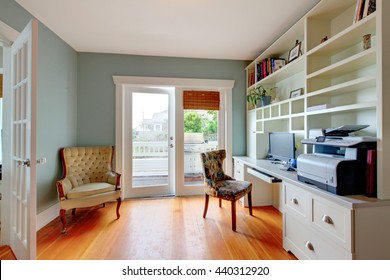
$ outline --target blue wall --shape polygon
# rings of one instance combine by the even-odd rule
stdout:
[[[222,79],[235,80],[235,85],[233,89],[233,155],[245,155],[246,151],[245,74],[244,69],[248,63],[244,61],[200,59],[157,57],[125,55],[86,53],[78,53],[78,78],[77,141],[79,145],[115,145],[115,86],[112,79],[113,75],[128,76],[141,76],[187,78]]]
[[[61,147],[76,145],[77,107],[77,54],[74,50],[55,34],[42,24],[38,25],[38,58],[37,91],[37,157],[47,157],[47,164],[37,166],[37,212],[39,213],[58,202],[58,197],[55,183],[62,175],[61,165],[58,152]],[[23,29],[33,17],[15,2],[10,0],[1,0],[0,5],[0,20],[21,33]]]
[[[61,177],[61,168],[58,151],[62,146],[85,145],[115,145],[115,87],[111,76],[115,75],[191,78],[218,79],[236,80],[233,90],[233,155],[244,155],[246,146],[245,79],[244,69],[248,62],[242,61],[179,58],[155,57],[111,54],[77,53],[61,39],[40,22],[38,34],[38,88],[37,111],[37,157],[47,157],[46,165],[38,166],[37,189],[37,212],[40,213],[58,202],[55,181]],[[0,0],[0,20],[16,30],[21,31],[33,17],[14,1],[10,0]]]

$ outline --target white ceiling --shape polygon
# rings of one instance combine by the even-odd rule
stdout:
[[[118,53],[125,54],[182,57],[245,60],[252,60],[316,4],[320,0],[65,0],[14,0],[60,37],[78,52]]]

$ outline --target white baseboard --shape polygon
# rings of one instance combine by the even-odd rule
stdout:
[[[60,204],[58,203],[54,205],[45,210],[37,215],[37,231],[44,227],[45,226],[54,219],[58,217],[59,216]]]

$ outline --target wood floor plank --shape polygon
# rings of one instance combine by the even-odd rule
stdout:
[[[44,260],[201,260],[254,260],[258,259],[271,260],[295,260],[295,256],[285,251],[282,247],[282,216],[280,212],[271,206],[253,208],[253,216],[249,216],[249,210],[237,203],[237,232],[232,232],[231,227],[231,220],[230,203],[224,202],[221,209],[218,205],[218,200],[211,198],[206,218],[202,218],[205,197],[183,197],[152,199],[130,199],[122,202],[120,219],[116,221],[115,208],[117,203],[106,203],[106,208],[98,207],[78,209],[73,217],[71,211],[67,211],[68,231],[65,235],[61,234],[61,223],[59,218],[54,220],[37,232],[37,259]]]

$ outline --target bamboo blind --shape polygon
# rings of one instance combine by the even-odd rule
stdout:
[[[184,91],[183,94],[183,109],[206,110],[219,110],[220,98],[220,93],[215,91]]]

